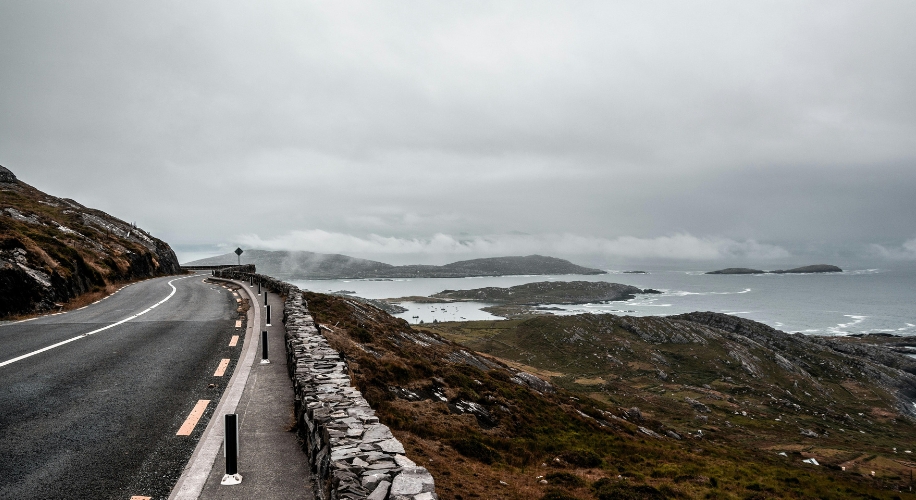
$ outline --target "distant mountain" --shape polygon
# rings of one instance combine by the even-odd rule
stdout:
[[[302,251],[281,251],[247,250],[242,256],[242,262],[256,265],[259,273],[290,279],[335,279],[408,278],[412,277],[438,278],[519,275],[579,274],[584,275],[605,274],[602,270],[588,268],[576,265],[566,260],[538,255],[476,259],[456,262],[441,266],[425,265],[414,265],[396,266],[380,262],[337,254],[324,254]],[[232,253],[186,263],[187,266],[233,264],[237,262],[237,256]]]
[[[178,260],[170,246],[141,229],[101,211],[85,207],[73,200],[48,195],[21,181],[6,168],[0,166],[0,317],[46,311],[88,292],[103,292],[113,283],[180,272]]]

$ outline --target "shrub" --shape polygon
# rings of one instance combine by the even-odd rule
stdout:
[[[669,497],[650,485],[640,484],[632,484],[626,481],[619,481],[615,482],[609,480],[603,483],[597,488],[596,495],[599,500],[660,500]],[[599,480],[596,485],[603,481]]]
[[[602,463],[602,457],[593,451],[585,449],[578,449],[563,452],[559,455],[561,459],[575,466],[586,468],[599,467]]]
[[[580,487],[585,485],[585,482],[579,477],[573,474],[566,472],[554,472],[546,475],[545,478],[549,484],[553,484],[571,487]]]
[[[500,460],[501,456],[497,451],[483,443],[475,436],[471,436],[463,438],[451,440],[449,444],[459,453],[466,457],[478,460],[486,464],[491,464]]]
[[[561,490],[549,490],[540,500],[580,500],[576,498]]]

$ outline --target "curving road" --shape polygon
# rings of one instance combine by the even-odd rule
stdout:
[[[237,302],[232,293],[216,285],[204,283],[202,275],[158,278],[136,283],[99,302],[80,310],[18,323],[0,324],[0,499],[15,499],[128,499],[133,496],[165,498],[179,476],[216,405],[239,357],[242,342],[230,348],[230,338],[245,331],[235,327]],[[210,400],[202,417],[188,436],[175,435],[200,400]],[[213,376],[223,358],[231,360],[224,376]]]

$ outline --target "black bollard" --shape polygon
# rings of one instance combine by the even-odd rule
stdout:
[[[262,294],[261,293],[261,283],[259,278],[258,283],[258,295]]]
[[[224,448],[224,453],[226,460],[226,472],[221,481],[221,485],[233,485],[240,484],[242,477],[238,472],[239,439],[238,438],[238,420],[236,414],[225,414],[225,421]]]
[[[267,305],[266,308],[266,326],[271,326],[271,320],[270,309],[270,305]]]
[[[268,303],[268,297],[267,299],[268,294],[265,290],[264,295],[264,305],[266,306]]]
[[[260,362],[262,364],[269,364],[270,362],[268,358],[268,333],[265,329],[261,334],[262,358]]]

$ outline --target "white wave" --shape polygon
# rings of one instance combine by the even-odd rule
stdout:
[[[831,334],[838,335],[847,335],[851,333],[848,329],[860,324],[868,318],[868,316],[862,315],[847,315],[849,314],[843,316],[852,319],[852,321],[845,323],[841,323],[833,327],[828,327],[826,331]]]
[[[662,290],[663,292],[662,296],[674,296],[678,297],[689,296],[698,296],[721,295],[728,295],[743,294],[748,293],[753,290],[749,288],[744,289],[744,290],[736,292],[700,292],[678,291],[668,291]]]

